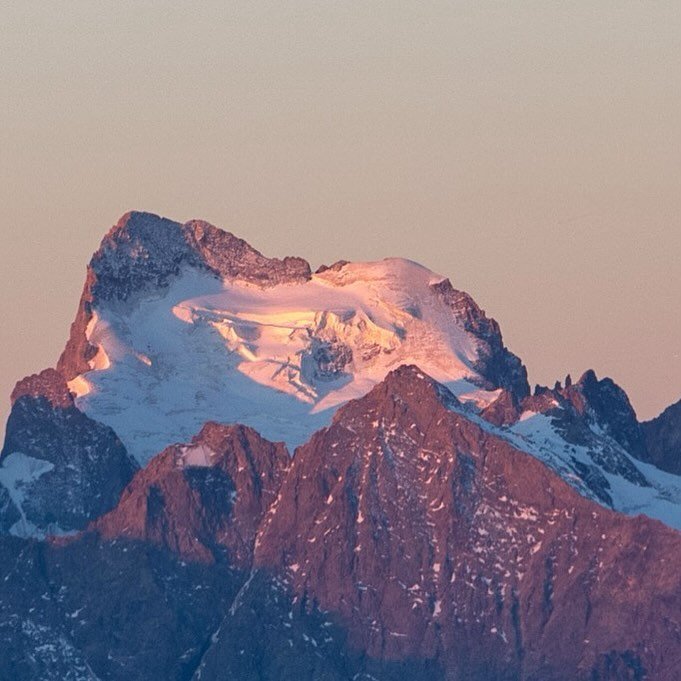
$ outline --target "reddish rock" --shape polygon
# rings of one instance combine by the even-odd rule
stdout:
[[[376,659],[428,659],[437,661],[454,679],[552,679],[637,678],[674,679],[681,660],[681,535],[648,518],[621,516],[585,499],[539,461],[506,443],[445,406],[441,387],[413,367],[401,367],[365,397],[341,408],[331,425],[298,450],[279,494],[258,535],[255,562],[262,568],[285,572],[297,596],[335,614],[348,630],[351,646]]]
[[[209,422],[188,445],[173,445],[152,459],[146,467],[138,472],[124,491],[116,508],[91,525],[105,539],[123,537],[143,540],[162,546],[183,557],[206,562],[212,562],[218,554],[227,551],[231,564],[250,567],[256,530],[263,515],[275,498],[290,459],[283,444],[266,441],[253,430],[243,426],[225,426]]]
[[[513,394],[503,389],[495,400],[482,410],[481,417],[494,425],[501,427],[511,425],[517,421],[520,415],[520,411],[518,403]]]
[[[96,276],[93,270],[88,266],[85,282],[74,321],[71,324],[69,336],[65,347],[57,362],[57,370],[67,380],[71,380],[77,376],[90,370],[89,362],[96,356],[97,348],[88,341],[86,334],[87,327],[92,317],[92,307],[93,297],[92,290],[96,280]]]
[[[11,394],[11,402],[13,406],[22,397],[38,398],[42,397],[52,406],[58,408],[66,408],[74,406],[74,400],[61,373],[51,368],[24,378],[17,383]]]

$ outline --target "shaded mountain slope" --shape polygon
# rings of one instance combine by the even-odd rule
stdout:
[[[681,476],[681,400],[665,409],[658,417],[642,424],[646,445],[645,453],[640,458],[653,464],[661,469]]]

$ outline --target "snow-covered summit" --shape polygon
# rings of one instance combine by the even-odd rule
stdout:
[[[454,289],[446,279],[409,260],[394,258],[368,263],[340,263],[312,274],[306,262],[296,258],[268,259],[240,239],[198,220],[183,225],[146,213],[130,213],[112,229],[93,258],[78,317],[62,361],[80,410],[115,429],[128,449],[142,463],[172,442],[187,440],[209,419],[251,425],[268,438],[296,446],[329,421],[336,406],[366,393],[392,369],[404,363],[417,364],[464,399],[489,402],[499,387],[527,394],[526,372],[517,358],[504,348],[498,326],[465,294]]]

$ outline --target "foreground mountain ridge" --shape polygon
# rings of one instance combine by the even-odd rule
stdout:
[[[313,273],[304,259],[269,259],[238,238],[198,220],[181,224],[147,213],[127,213],[107,235],[90,263],[75,322],[59,365],[18,382],[0,461],[0,545],[6,559],[0,587],[0,642],[12,653],[0,662],[0,675],[16,678],[263,679],[398,679],[406,674],[425,679],[674,679],[681,659],[681,534],[667,526],[681,527],[681,478],[674,474],[675,409],[653,424],[639,424],[624,390],[593,373],[530,392],[523,363],[504,346],[498,325],[447,280],[408,260],[390,259],[376,263],[337,263]]]
[[[406,673],[422,679],[674,679],[681,659],[681,580],[677,568],[681,552],[681,534],[653,520],[614,513],[583,497],[542,463],[471,420],[455,396],[415,367],[400,367],[364,397],[350,402],[290,460],[281,445],[271,444],[244,426],[208,424],[190,444],[168,448],[135,474],[115,508],[78,535],[40,543],[7,537],[0,541],[6,560],[0,602],[24,611],[21,627],[3,615],[0,634],[12,652],[0,662],[2,674],[17,673],[27,649],[39,644],[19,678],[101,678],[288,679],[399,679]]]

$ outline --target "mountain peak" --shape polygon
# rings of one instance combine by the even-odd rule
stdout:
[[[57,367],[77,395],[77,404],[114,428],[141,463],[172,442],[187,439],[205,420],[241,420],[273,440],[285,440],[291,448],[303,443],[315,429],[328,424],[336,407],[367,392],[400,364],[416,364],[441,384],[485,401],[487,392],[505,387],[520,399],[529,391],[525,367],[504,345],[499,326],[466,293],[455,290],[448,280],[410,259],[393,257],[374,262],[339,262],[312,275],[308,262],[297,257],[268,258],[238,237],[200,219],[179,223],[152,213],[132,211],[120,217],[92,258],[76,319]],[[131,415],[125,410],[137,385],[146,395]],[[184,414],[175,424],[160,413],[143,417],[141,411],[162,409]],[[121,410],[97,409],[99,398],[121,402]],[[171,430],[152,434],[139,420],[159,426],[163,421]],[[150,440],[140,448],[129,436]],[[265,400],[272,412],[253,407]],[[160,393],[150,400],[146,390]],[[186,402],[197,408],[186,410]]]
[[[342,420],[349,410],[356,405],[364,412],[366,404],[363,400],[381,403],[399,401],[410,409],[416,409],[430,412],[439,408],[461,408],[462,404],[448,388],[434,379],[414,364],[404,364],[389,372],[382,381],[375,386],[367,395],[351,402],[340,409],[334,417],[334,422]]]
[[[279,569],[294,593],[349,623],[350,644],[375,659],[459,659],[464,640],[476,641],[467,650],[483,651],[479,662],[466,655],[462,679],[520,678],[528,672],[528,656],[521,651],[529,636],[538,636],[538,665],[560,656],[561,662],[530,678],[580,678],[568,650],[574,641],[588,653],[599,635],[628,637],[632,626],[617,618],[602,626],[591,616],[592,604],[604,597],[625,618],[628,612],[619,599],[608,599],[616,579],[624,581],[621,561],[630,559],[631,547],[658,535],[672,544],[677,552],[680,541],[673,531],[642,517],[631,519],[608,511],[583,498],[540,461],[512,446],[504,436],[469,419],[470,413],[445,408],[435,382],[416,367],[406,366],[389,373],[379,387],[339,409],[333,423],[298,449],[275,502],[263,521],[256,540],[255,565],[267,570]],[[646,581],[654,560],[627,575]],[[424,672],[416,678],[446,678]],[[667,579],[677,580],[667,565]]]
[[[168,548],[184,557],[210,563],[226,551],[233,563],[247,566],[251,559],[256,528],[266,510],[273,501],[290,459],[283,444],[269,442],[252,429],[241,425],[226,425],[208,422],[188,444],[171,446],[152,459],[146,467],[138,472],[124,491],[117,507],[93,523],[90,528],[106,538],[124,537],[147,541]]]
[[[301,258],[287,257],[282,260],[266,257],[243,240],[202,220],[192,220],[183,224],[149,212],[129,211],[123,215],[107,233],[88,264],[86,280],[75,320],[72,325],[69,339],[56,368],[68,381],[90,369],[90,362],[96,354],[96,348],[88,341],[88,328],[94,317],[94,311],[98,304],[123,302],[141,297],[150,292],[162,292],[176,279],[188,270],[202,272],[222,280],[241,281],[267,288],[283,283],[307,281],[311,275],[310,265]]]

